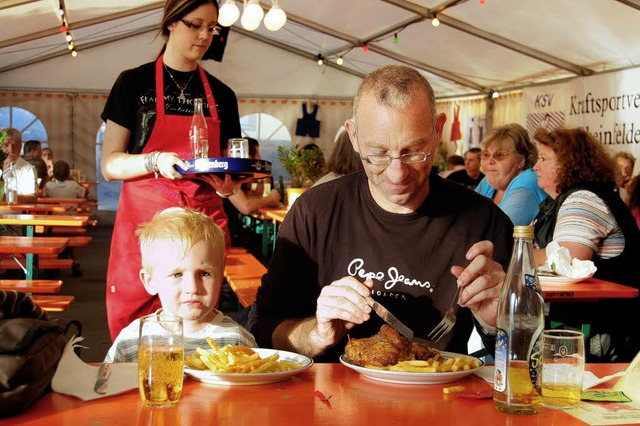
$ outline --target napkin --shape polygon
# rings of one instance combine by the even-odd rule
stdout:
[[[102,395],[95,392],[94,387],[97,377],[99,366],[94,366],[84,363],[76,354],[74,350],[82,340],[80,336],[72,339],[67,343],[55,374],[52,380],[52,388],[55,392],[74,396],[85,401],[111,396],[138,388],[137,363],[114,363],[111,367],[107,393]]]
[[[597,269],[592,261],[586,260],[572,259],[568,249],[560,246],[557,242],[553,241],[547,245],[546,250],[547,259],[545,264],[546,268],[551,270],[562,276],[570,278],[586,278],[591,276],[595,273]]]
[[[625,372],[621,372],[606,376],[602,378],[598,378],[595,374],[590,371],[584,371],[583,378],[583,390],[586,390],[597,385],[604,383],[614,378],[619,377],[625,375]],[[474,372],[474,376],[475,375],[483,379],[489,383],[493,383],[494,379],[494,366],[492,365],[487,366],[485,365]]]

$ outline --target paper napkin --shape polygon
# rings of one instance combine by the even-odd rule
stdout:
[[[592,261],[586,260],[572,259],[568,249],[560,246],[557,242],[553,241],[545,248],[547,259],[545,265],[546,269],[550,270],[568,278],[586,278],[591,276],[595,273],[597,269]]]
[[[102,395],[95,392],[94,387],[97,377],[99,366],[93,366],[85,363],[75,354],[74,349],[82,341],[83,337],[77,337],[69,341],[65,348],[61,359],[55,374],[52,380],[52,388],[55,392],[74,396],[85,401],[106,397],[134,389],[138,389],[137,367],[137,363],[115,363],[111,366],[111,370],[107,392],[106,394]]]

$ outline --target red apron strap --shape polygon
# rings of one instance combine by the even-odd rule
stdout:
[[[210,87],[209,82],[204,69],[198,63],[198,67],[203,84],[207,100],[207,102],[211,118],[217,121],[218,119],[218,115],[214,97]]]
[[[156,109],[157,117],[164,116],[165,112],[164,96],[163,83],[163,54],[156,60]]]

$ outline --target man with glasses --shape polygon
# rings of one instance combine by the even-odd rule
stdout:
[[[371,73],[364,80],[354,100],[354,116],[345,123],[354,149],[363,161],[364,171],[312,188],[304,193],[293,205],[279,231],[275,251],[251,311],[248,326],[260,345],[302,353],[319,361],[336,361],[343,352],[348,337],[367,337],[376,334],[383,322],[370,309],[367,298],[371,297],[386,307],[422,339],[440,322],[453,300],[458,285],[463,287],[456,302],[460,305],[455,328],[432,346],[463,354],[475,324],[492,348],[489,336],[495,331],[498,297],[512,245],[512,226],[507,216],[488,200],[431,172],[433,160],[446,119],[445,114],[436,114],[434,94],[430,85],[416,70],[405,66],[386,66]]]

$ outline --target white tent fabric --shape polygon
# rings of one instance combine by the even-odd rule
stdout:
[[[432,84],[439,100],[438,110],[449,115],[444,137],[449,152],[461,147],[448,141],[454,105],[461,105],[460,118],[468,139],[470,119],[487,113],[488,95],[498,90],[502,95],[494,104],[489,118],[496,124],[518,120],[523,88],[634,67],[640,65],[640,24],[640,0],[348,0],[278,0],[279,5],[288,13],[286,27],[274,33],[261,26],[251,33],[236,23],[231,29],[222,62],[203,61],[203,66],[234,89],[239,97],[241,114],[268,112],[279,117],[293,134],[302,102],[320,102],[321,138],[316,142],[328,152],[337,129],[350,114],[352,98],[363,76],[381,65],[396,63],[407,64],[420,70]],[[42,119],[58,157],[86,170],[88,179],[94,179],[96,135],[106,95],[120,72],[155,59],[163,41],[157,35],[164,2],[149,0],[64,0],[70,29],[79,56],[71,58],[57,12],[60,0],[4,0],[0,2],[0,106],[22,106]],[[442,24],[435,28],[430,21],[436,15]],[[315,63],[319,54],[325,59],[322,67]],[[262,0],[263,9],[268,10],[272,2]],[[344,65],[334,63],[340,55],[344,58]]]

